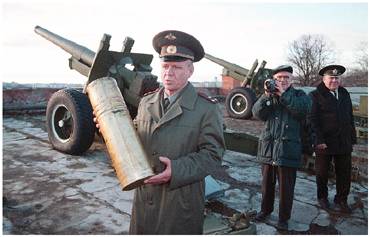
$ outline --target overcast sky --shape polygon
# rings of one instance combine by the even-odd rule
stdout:
[[[155,55],[152,65],[154,74],[159,75],[159,59],[152,46],[152,37],[161,30],[174,29],[184,31],[193,35],[201,41],[206,52],[250,69],[254,59],[267,60],[267,67],[271,68],[286,63],[286,54],[289,43],[305,34],[323,34],[333,45],[336,50],[337,63],[350,67],[354,66],[356,51],[361,42],[368,42],[368,2],[352,3],[347,2],[337,3],[328,2],[298,3],[262,3],[246,1],[224,0],[161,1],[121,0],[117,1],[109,0],[100,1],[78,0],[3,0],[1,6],[2,68],[2,81],[14,81],[22,83],[68,82],[75,83],[84,83],[86,79],[82,75],[68,69],[68,54],[34,33],[34,27],[38,25],[95,51],[103,34],[107,33],[112,36],[110,50],[120,51],[124,37],[129,36],[136,40],[132,52],[150,53]],[[221,74],[223,68],[204,59],[195,65],[196,70],[191,81],[212,81]]]

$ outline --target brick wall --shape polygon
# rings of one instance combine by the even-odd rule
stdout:
[[[220,94],[226,96],[230,91],[232,89],[241,85],[241,82],[232,78],[233,77],[227,76],[222,76],[222,87],[220,91]]]

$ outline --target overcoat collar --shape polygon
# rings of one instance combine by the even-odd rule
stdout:
[[[188,83],[181,94],[174,103],[169,109],[166,114],[161,117],[161,105],[160,105],[163,93],[164,88],[162,88],[154,95],[148,99],[148,110],[151,116],[156,123],[158,127],[168,122],[177,117],[183,113],[183,108],[190,110],[194,110],[196,100],[198,96],[194,87],[189,83]]]
[[[343,87],[339,86],[338,89],[338,100],[332,95],[330,91],[325,85],[322,81],[317,87],[317,89],[321,95],[322,93],[322,95],[327,98],[331,98],[339,103],[343,102],[343,100],[345,97],[345,89]]]
[[[320,93],[321,94],[326,97],[331,96],[330,90],[327,88],[323,82],[321,82],[317,87],[317,88]]]

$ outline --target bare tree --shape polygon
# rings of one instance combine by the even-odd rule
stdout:
[[[303,35],[299,38],[289,44],[288,49],[288,53],[287,60],[291,63],[298,75],[298,79],[301,85],[306,86],[310,86],[315,84],[319,80],[318,71],[324,66],[332,62],[334,58],[334,51],[333,49],[323,35],[309,35]]]
[[[357,48],[356,61],[357,65],[359,66],[359,70],[367,74],[368,70],[368,43],[365,41],[362,42],[361,41]]]
[[[344,76],[342,80],[342,85],[347,86],[363,86],[367,87],[368,83],[368,54],[367,50],[368,46],[367,41],[362,41],[356,46],[355,51],[355,57],[353,65],[355,65],[353,67],[349,67],[347,72]]]

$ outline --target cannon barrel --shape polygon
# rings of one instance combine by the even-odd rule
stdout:
[[[254,72],[256,69],[258,65],[258,60],[256,59],[253,64],[251,69],[249,71],[247,75],[246,76],[245,80],[243,81],[241,85],[242,87],[246,87],[247,84],[248,86],[251,82],[254,76]]]
[[[39,26],[36,26],[34,30],[38,34],[50,41],[72,55],[72,57],[76,59],[84,64],[90,68],[93,63],[93,61],[95,56],[95,52],[89,49],[74,42],[64,38],[43,28]]]
[[[236,64],[231,63],[219,58],[218,58],[206,53],[205,56],[207,59],[217,64],[222,66],[227,70],[231,72],[234,72],[240,75],[240,77],[234,79],[238,79],[241,78],[241,80],[244,80],[244,77],[248,76],[249,70],[240,66]]]

